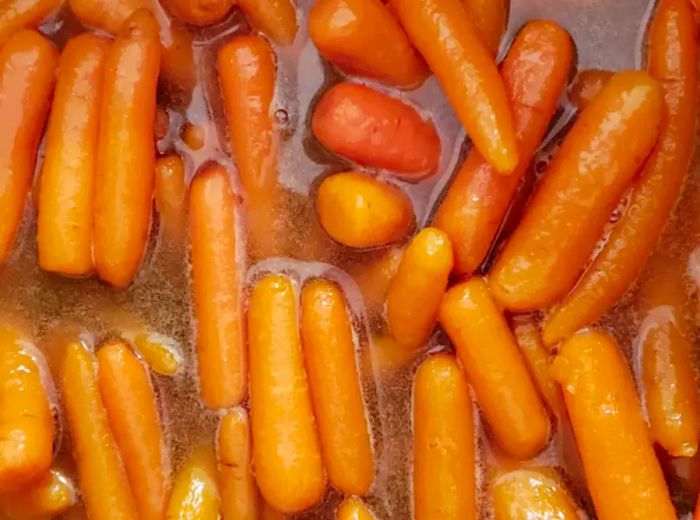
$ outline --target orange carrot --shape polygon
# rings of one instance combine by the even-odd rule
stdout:
[[[161,40],[162,46],[160,79],[165,83],[169,89],[171,103],[177,106],[188,105],[190,101],[192,92],[197,82],[197,73],[194,55],[192,37],[188,29],[182,25],[173,22],[168,25],[161,21]]]
[[[187,192],[185,166],[181,157],[175,153],[159,158],[155,164],[155,197],[156,207],[159,213],[161,224],[167,237],[174,239],[181,237],[185,228],[186,214],[186,202]]]
[[[606,84],[614,74],[611,70],[589,69],[579,72],[570,88],[569,95],[570,100],[578,110],[584,110],[602,90]]]
[[[188,148],[195,151],[200,150],[205,145],[206,133],[204,127],[194,124],[188,122],[183,126],[181,138]]]
[[[277,43],[281,45],[288,45],[292,44],[295,38],[297,30],[297,17],[296,8],[292,0],[235,0],[236,5],[238,5],[253,26],[269,36]]]
[[[467,11],[474,23],[482,40],[493,56],[497,55],[500,45],[502,37],[505,31],[508,14],[505,0],[462,0]]]
[[[183,22],[188,24],[204,26],[213,24],[222,20],[229,12],[234,2],[231,0],[163,0],[166,9]]]
[[[178,373],[182,368],[184,362],[180,353],[173,339],[159,334],[145,331],[141,331],[131,336],[134,348],[151,370],[161,375],[172,376]]]
[[[217,487],[216,462],[213,451],[207,446],[199,446],[194,449],[185,463],[178,472],[174,480],[172,494],[165,518],[169,520],[220,520],[220,500]]]
[[[34,520],[58,517],[64,513],[77,502],[77,493],[71,481],[60,470],[52,469],[39,483],[29,488],[13,493],[0,493],[0,514],[10,520]]]
[[[33,29],[39,26],[46,18],[60,7],[62,0],[8,0],[2,3],[2,9],[0,9],[0,47],[15,33],[25,29]]]
[[[371,260],[364,259],[363,261],[356,264],[349,269],[349,273],[357,284],[362,294],[365,304],[370,312],[375,312],[381,307],[383,313],[383,308],[391,281],[395,276],[402,257],[402,250],[398,247],[392,247],[387,250],[381,252],[380,256]]]
[[[365,505],[359,498],[352,497],[343,501],[339,507],[336,516],[336,520],[375,520],[375,518]]]
[[[118,34],[126,21],[136,10],[147,8],[151,5],[149,0],[67,0],[71,10],[83,26],[100,29],[114,35]]]

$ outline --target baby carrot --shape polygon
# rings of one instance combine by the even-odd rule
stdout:
[[[532,457],[544,447],[548,437],[549,421],[542,402],[503,315],[490,296],[486,282],[481,278],[475,277],[450,289],[444,296],[439,313],[439,319],[454,345],[476,396],[477,401],[499,445],[511,457],[522,460]]]
[[[336,520],[374,520],[375,518],[362,501],[360,498],[352,497],[343,501],[339,507],[336,516]]]
[[[247,362],[243,336],[240,287],[241,268],[237,253],[237,234],[234,214],[236,209],[228,172],[219,164],[211,163],[197,174],[191,185],[189,200],[191,257],[192,265],[195,315],[197,330],[197,354],[201,396],[205,404],[212,408],[222,408],[237,405],[244,398],[246,391],[246,368]]]
[[[220,21],[228,14],[234,2],[231,0],[164,0],[163,3],[167,11],[171,13],[180,20],[188,24],[204,26],[211,25]]]
[[[3,137],[0,141],[0,204],[3,214],[0,224],[0,264],[5,263],[12,251],[22,221],[26,200],[34,173],[37,147],[41,136],[48,111],[55,78],[55,71],[58,60],[58,52],[54,46],[37,32],[26,30],[15,34],[0,49],[0,125]]]
[[[521,469],[499,474],[490,485],[493,504],[495,520],[525,520],[542,519],[575,520],[579,519],[577,508],[571,498],[556,477],[545,470]]]
[[[471,274],[482,264],[501,225],[524,173],[546,132],[568,78],[573,58],[573,45],[569,34],[556,23],[549,21],[533,21],[524,26],[514,41],[501,67],[501,75],[513,110],[520,162],[509,176],[499,175],[477,150],[472,150],[458,172],[436,214],[434,225],[446,232],[452,241],[455,254],[455,271],[460,274]]]
[[[475,520],[477,516],[475,469],[475,438],[472,405],[466,378],[454,357],[447,354],[438,354],[425,360],[416,373],[413,392],[413,507],[415,520]]]
[[[315,424],[310,393],[305,371],[298,326],[296,295],[291,281],[284,276],[269,274],[255,285],[250,298],[248,313],[248,334],[250,353],[250,384],[254,462],[257,482],[264,499],[277,510],[286,513],[293,513],[309,508],[322,498],[326,485],[324,470]]]
[[[611,70],[589,69],[578,72],[569,92],[569,97],[571,101],[578,110],[584,110],[602,90],[605,85],[614,74]]]
[[[417,349],[425,345],[433,329],[442,297],[447,287],[449,275],[453,265],[453,255],[451,243],[446,234],[435,228],[425,228],[413,239],[405,251],[388,291],[386,309],[388,325],[395,340],[401,347],[408,349]]]
[[[0,9],[0,47],[15,33],[25,29],[33,29],[40,25],[43,20],[60,7],[62,0],[8,0],[2,3],[2,9]]]
[[[147,8],[151,5],[150,0],[67,0],[71,10],[81,24],[87,27],[100,29],[114,35],[118,34],[126,20],[137,10]]]
[[[15,332],[6,328],[0,328],[0,492],[17,491],[35,484],[48,473],[53,453],[53,418],[49,400],[42,379],[41,368],[33,357],[33,353],[24,348],[25,340]]]
[[[188,148],[192,150],[200,150],[205,145],[206,135],[206,131],[203,126],[187,122],[183,127],[181,138]]]
[[[301,300],[301,335],[304,355],[324,463],[331,483],[345,495],[366,495],[372,483],[374,474],[374,460],[363,398],[358,374],[352,325],[341,289],[334,283],[315,278],[304,285]]]
[[[236,5],[240,8],[253,26],[269,36],[277,43],[281,45],[291,45],[295,38],[297,30],[297,17],[296,8],[292,0],[235,0]]]
[[[94,355],[79,343],[70,343],[67,347],[62,370],[63,399],[71,435],[74,455],[78,468],[83,499],[91,520],[137,520],[138,516],[131,493],[127,476],[116,444],[109,426],[107,415],[100,396]]]
[[[77,495],[72,482],[59,470],[52,469],[42,480],[32,487],[13,493],[0,493],[0,514],[10,520],[35,520],[58,517],[64,513],[76,503]]]
[[[366,248],[389,244],[398,241],[408,233],[414,220],[411,202],[398,188],[359,172],[345,172],[329,176],[322,181],[317,192],[316,209],[321,225],[332,238],[343,245],[356,248]]]
[[[628,518],[655,520],[675,519],[676,515],[667,490],[659,463],[654,453],[635,390],[634,380],[614,340],[605,333],[593,331],[573,337],[565,342],[553,364],[553,375],[562,388],[567,409],[598,518],[605,520]]]
[[[155,372],[161,375],[168,376],[172,376],[178,373],[181,369],[183,365],[183,359],[177,347],[172,339],[156,333],[148,332],[139,332],[132,336],[133,345],[135,349],[147,365]]]
[[[414,179],[436,172],[440,157],[440,139],[432,122],[424,120],[414,108],[399,100],[365,86],[351,83],[339,83],[324,94],[315,109],[312,120],[312,131],[317,140],[332,152],[347,158],[361,165],[386,169]]]
[[[645,72],[629,71],[616,74],[580,116],[562,144],[527,208],[524,216],[493,267],[489,281],[494,298],[507,309],[517,311],[533,310],[555,303],[572,288],[589,258],[621,196],[655,144],[662,118],[663,101],[661,86]]]
[[[508,14],[505,0],[462,0],[467,11],[474,23],[482,40],[493,56],[496,56],[500,47],[501,39],[505,31]]]
[[[42,269],[69,275],[87,275],[93,270],[92,243],[92,197],[96,166],[99,116],[105,58],[108,50],[108,41],[93,35],[83,34],[68,41],[60,59],[57,83],[47,132],[45,157],[40,180],[40,192],[37,222],[37,240],[39,263]]]
[[[154,181],[155,152],[153,140],[157,81],[160,61],[159,29],[153,16],[146,10],[139,10],[128,18],[108,53],[105,69],[104,92],[101,113],[95,188],[94,239],[95,266],[99,277],[118,288],[128,285],[136,273],[143,258],[150,226]]]
[[[217,487],[216,468],[216,463],[213,450],[205,446],[200,446],[194,449],[192,453],[175,477],[172,493],[165,518],[169,520],[220,520],[220,500]]]
[[[391,4],[394,8],[411,41],[422,54],[445,91],[446,95],[476,147],[493,167],[500,173],[510,173],[518,164],[518,153],[512,115],[502,80],[488,48],[481,40],[477,29],[460,0],[392,0]]]
[[[171,238],[182,236],[186,218],[186,206],[187,188],[184,162],[178,154],[170,154],[157,159],[155,166],[155,197],[156,207],[159,213],[160,221],[166,235]]]
[[[648,66],[650,74],[661,82],[666,109],[665,123],[655,151],[647,163],[631,194],[627,210],[613,228],[605,246],[595,259],[575,288],[545,322],[543,337],[546,344],[557,343],[580,328],[596,321],[627,292],[643,267],[672,211],[686,175],[694,148],[696,110],[697,104],[697,46],[692,8],[687,0],[662,0],[658,5],[650,27]]]
[[[368,77],[396,87],[405,88],[414,88],[424,81],[429,72],[423,60],[412,46],[398,21],[384,4],[379,0],[319,0],[312,6],[309,16],[309,35],[322,56],[348,74]]]

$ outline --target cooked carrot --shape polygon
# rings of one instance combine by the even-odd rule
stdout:
[[[322,498],[326,485],[324,470],[315,424],[310,393],[305,371],[298,326],[296,294],[291,281],[284,276],[269,274],[256,284],[250,298],[248,314],[248,339],[250,351],[250,381],[253,445],[256,478],[263,497],[278,511],[292,513],[309,508]]]
[[[46,18],[60,7],[62,0],[8,0],[4,2],[0,11],[0,47],[15,33],[25,29],[33,29],[39,26]]]
[[[213,450],[206,446],[197,446],[177,473],[173,485],[172,493],[165,518],[169,520],[220,520],[220,499],[217,486],[216,463]]]
[[[58,60],[58,53],[55,47],[37,32],[26,30],[16,34],[0,48],[0,127],[3,137],[0,141],[0,206],[4,215],[0,221],[0,264],[6,262],[13,249],[22,220],[26,201],[33,177],[38,143],[41,136],[48,111],[55,78],[55,71]]]
[[[336,516],[336,520],[374,520],[375,518],[373,514],[369,511],[360,498],[352,497],[343,501],[343,502],[339,507]]]
[[[416,520],[468,520],[477,518],[475,450],[475,428],[467,380],[454,357],[447,354],[438,354],[425,360],[416,373],[413,392],[413,509]]]
[[[172,376],[176,374],[182,369],[183,363],[182,357],[177,347],[172,339],[156,333],[148,332],[139,332],[133,336],[133,344],[135,349],[149,367],[155,372],[161,375]]]
[[[212,163],[200,171],[192,182],[189,199],[191,258],[192,264],[195,313],[197,328],[197,354],[201,396],[205,404],[212,408],[222,408],[237,405],[244,398],[246,391],[247,356],[244,345],[240,293],[241,267],[237,252],[237,234],[234,214],[236,209],[228,172],[220,164]]]
[[[231,0],[162,0],[167,11],[183,22],[189,24],[202,26],[211,25],[220,21],[226,16],[235,2]]]
[[[295,38],[297,30],[297,19],[296,8],[292,0],[235,0],[236,5],[238,5],[253,26],[269,36],[277,43],[281,45],[288,45],[292,44]]]
[[[569,95],[570,100],[578,110],[584,110],[602,90],[606,84],[614,74],[613,71],[597,69],[587,69],[579,72],[570,88]]]
[[[403,254],[398,270],[390,285],[387,298],[386,311],[388,324],[395,341],[404,348],[417,349],[425,345],[434,327],[441,300],[447,287],[450,272],[453,265],[453,253],[450,241],[446,234],[435,228],[425,228],[413,239]]]
[[[374,459],[357,366],[352,326],[342,291],[336,284],[320,279],[315,279],[306,283],[302,291],[301,332],[303,351],[324,463],[331,483],[346,495],[366,495],[374,478]]]
[[[380,256],[371,260],[364,259],[349,269],[349,273],[357,284],[362,294],[365,305],[370,312],[377,311],[381,306],[382,312],[390,284],[396,273],[402,257],[402,250],[398,247],[393,247],[381,252]]]
[[[235,408],[229,412],[222,418],[218,432],[218,468],[221,504],[224,520],[257,520],[259,515],[259,497],[252,466],[250,426],[247,412],[242,408]]]
[[[88,34],[84,34],[69,40],[61,56],[56,87],[46,139],[46,150],[40,181],[40,193],[37,223],[37,240],[39,263],[42,269],[69,275],[87,275],[93,270],[92,243],[92,197],[96,166],[98,130],[104,66],[108,45],[107,40]]]
[[[619,300],[632,285],[650,254],[674,207],[688,169],[694,146],[697,99],[697,45],[695,35],[695,24],[688,0],[662,0],[651,23],[648,61],[649,73],[661,82],[666,108],[665,122],[656,150],[647,163],[630,196],[628,209],[613,228],[606,244],[572,292],[545,322],[543,337],[546,344],[554,344],[580,328],[596,321]],[[629,139],[625,138],[625,146],[629,146]]]
[[[481,278],[475,277],[452,288],[444,296],[439,313],[440,322],[452,341],[476,396],[477,401],[499,445],[510,456],[517,459],[527,459],[539,452],[547,442],[549,426],[547,414],[516,343],[501,312],[491,297],[486,282]]]
[[[467,11],[474,23],[482,40],[493,56],[496,56],[500,47],[501,39],[505,31],[508,14],[505,0],[462,0]]]
[[[188,106],[191,99],[191,93],[197,82],[197,73],[194,55],[192,37],[187,28],[175,22],[168,24],[161,23],[161,40],[162,46],[160,79],[170,88],[170,102],[176,106]]]
[[[53,518],[61,515],[74,505],[77,500],[77,494],[73,484],[62,472],[56,469],[52,469],[37,484],[14,493],[0,493],[0,514],[9,520],[35,520]]]
[[[436,214],[434,225],[446,232],[452,241],[455,254],[455,271],[461,274],[471,274],[482,264],[501,225],[524,173],[547,130],[567,80],[573,59],[573,45],[569,34],[553,21],[532,21],[520,31],[502,65],[501,74],[514,114],[520,161],[516,169],[509,176],[499,175],[477,150],[472,150],[458,172]]]
[[[317,140],[331,151],[361,165],[386,169],[414,179],[437,172],[440,156],[440,139],[432,122],[424,120],[414,108],[399,100],[365,86],[351,83],[339,83],[324,94],[315,109],[312,120],[312,131]]]
[[[393,374],[398,370],[408,365],[418,357],[423,351],[417,350],[410,350],[399,346],[391,335],[382,333],[374,334],[366,348],[362,352],[363,366],[372,368],[373,373],[379,376],[389,376]]]
[[[137,10],[150,7],[150,0],[67,0],[71,10],[83,26],[100,29],[114,35],[118,34],[126,20]]]
[[[424,81],[429,72],[423,60],[412,46],[398,21],[386,6],[379,0],[318,0],[313,5],[309,13],[309,35],[322,56],[348,74],[368,77],[390,85],[402,88],[415,88]]]
[[[396,187],[359,172],[345,172],[332,175],[322,181],[317,191],[316,208],[321,225],[332,238],[343,245],[356,248],[369,248],[396,242],[405,236],[413,224],[414,218],[410,200]]]
[[[578,119],[562,144],[527,208],[522,219],[500,255],[490,274],[490,285],[494,298],[508,310],[521,311],[534,310],[557,302],[573,287],[602,234],[616,205],[655,144],[662,118],[663,101],[661,86],[645,72],[629,71],[616,74]]]
[[[185,166],[181,157],[177,154],[171,154],[158,158],[155,164],[155,199],[156,207],[159,212],[160,222],[167,237],[171,239],[176,239],[185,235],[186,209],[186,203],[187,191]]]
[[[518,154],[513,119],[504,86],[490,52],[486,45],[482,42],[478,31],[460,0],[390,0],[412,42],[422,54],[443,88],[449,100],[476,147],[493,167],[500,173],[510,173],[518,164]]]
[[[129,284],[140,266],[146,246],[150,225],[154,183],[155,156],[153,135],[156,106],[156,90],[160,59],[159,29],[153,16],[146,10],[139,10],[128,18],[108,53],[105,70],[104,93],[101,111],[94,207],[94,254],[97,273],[105,281],[117,287],[124,287]]]
[[[53,453],[53,418],[49,400],[42,378],[42,369],[33,356],[35,352],[29,351],[24,347],[26,340],[14,331],[3,327],[0,331],[0,492],[17,491],[36,483],[46,475],[49,470]]]
[[[109,426],[107,415],[102,402],[98,385],[95,356],[79,343],[70,343],[67,347],[61,375],[64,404],[71,436],[74,456],[77,464],[83,498],[91,520],[135,520],[139,518],[135,507],[128,480],[116,443]]]
[[[636,393],[633,377],[614,340],[605,333],[594,331],[572,337],[565,342],[553,364],[553,376],[560,383],[597,515],[602,520],[628,518],[656,520],[675,519],[676,515],[665,484],[659,463],[655,456]]]
[[[183,141],[190,149],[195,151],[199,150],[204,146],[206,137],[206,132],[203,126],[187,122],[183,127],[181,137]]]

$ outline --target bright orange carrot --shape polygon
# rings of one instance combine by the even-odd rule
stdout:
[[[216,462],[213,451],[208,446],[198,446],[193,451],[185,463],[178,472],[174,480],[172,493],[165,518],[169,520],[220,520],[220,500],[217,487]]]
[[[440,139],[432,122],[424,120],[414,108],[399,100],[365,86],[351,83],[339,83],[324,94],[315,109],[312,120],[312,132],[320,143],[331,151],[361,165],[386,169],[414,179],[437,172],[440,156]]]
[[[500,173],[510,173],[518,164],[518,154],[513,119],[504,86],[490,52],[486,45],[482,42],[478,31],[460,0],[391,0],[391,5],[395,8],[400,20],[413,44],[417,47],[440,82],[449,100],[476,147],[493,167]]]
[[[161,375],[172,376],[178,373],[182,368],[184,362],[178,348],[173,339],[153,332],[142,331],[135,334],[131,337],[132,342],[135,349],[151,370]]]
[[[508,14],[505,0],[462,0],[467,11],[474,23],[482,40],[493,56],[496,56],[500,47],[501,39],[505,31]]]
[[[498,443],[509,456],[518,459],[527,459],[538,453],[545,445],[548,437],[549,421],[542,402],[503,315],[491,297],[486,282],[481,278],[475,277],[450,289],[444,296],[439,313],[439,319],[454,345],[476,396],[477,401]]]
[[[67,0],[71,10],[83,26],[100,29],[114,35],[118,34],[126,20],[137,10],[147,8],[151,5],[149,0]]]
[[[663,97],[659,84],[646,73],[638,71],[617,73],[607,84],[601,93],[580,116],[562,144],[527,208],[523,218],[507,243],[491,272],[490,287],[496,300],[510,310],[524,311],[537,309],[557,302],[572,288],[599,240],[615,206],[655,144],[662,118]]]
[[[632,518],[643,520],[669,520],[677,518],[657,459],[654,453],[630,371],[614,340],[602,332],[594,331],[575,336],[565,342],[553,364],[553,375],[562,388],[567,409],[598,518],[605,520]]]
[[[269,36],[277,43],[281,45],[288,45],[292,44],[295,38],[297,30],[297,17],[296,8],[292,0],[235,0],[236,5],[238,5],[253,26]]]
[[[23,216],[25,204],[34,172],[37,148],[48,112],[58,58],[56,47],[36,32],[27,30],[16,34],[0,48],[0,127],[3,137],[0,141],[0,205],[3,215],[0,221],[0,264],[6,262],[13,249]]]
[[[413,509],[416,520],[475,520],[477,516],[475,470],[475,428],[472,412],[472,405],[466,378],[454,357],[447,354],[439,354],[429,358],[421,365],[416,373],[413,392]]]
[[[5,0],[0,11],[0,47],[15,33],[25,29],[33,29],[40,25],[42,21],[59,8],[63,0]]]
[[[301,334],[304,355],[324,463],[331,483],[345,495],[366,495],[374,478],[374,460],[365,409],[357,367],[352,325],[341,289],[333,283],[319,278],[306,283],[303,289],[301,301]]]
[[[497,476],[491,484],[491,496],[493,501],[494,515],[494,520],[527,520],[542,519],[575,520],[579,519],[578,511],[572,499],[553,473],[545,469],[539,470],[521,469],[504,473]]]
[[[455,254],[455,271],[461,274],[471,274],[482,264],[500,227],[527,166],[546,132],[568,78],[573,58],[573,45],[569,34],[554,22],[533,20],[520,31],[502,65],[501,74],[514,114],[520,161],[517,168],[508,176],[499,175],[477,150],[472,150],[458,172],[436,214],[434,225],[446,232],[452,241]]]
[[[656,150],[646,165],[630,196],[628,208],[614,227],[603,250],[599,253],[574,290],[548,318],[544,326],[543,337],[546,344],[554,344],[580,328],[596,321],[621,298],[633,283],[651,252],[674,207],[688,169],[693,150],[697,101],[697,46],[693,16],[688,0],[663,0],[658,5],[650,30],[648,66],[650,74],[661,81],[666,108],[665,123]]]
[[[161,224],[167,237],[172,239],[179,238],[184,234],[186,218],[186,204],[187,192],[185,167],[182,158],[176,154],[171,154],[159,158],[155,164],[155,195],[156,209],[158,210]]]
[[[32,487],[13,493],[0,493],[0,514],[10,520],[37,520],[57,517],[61,515],[74,505],[77,500],[77,494],[72,482],[59,470],[52,469],[42,480]]]
[[[365,505],[360,498],[351,497],[347,499],[340,505],[336,514],[336,520],[375,520],[375,518]]]
[[[206,137],[206,132],[203,126],[187,122],[183,127],[181,139],[192,150],[199,150],[204,146]]]
[[[578,110],[584,110],[602,90],[606,84],[614,74],[611,70],[589,69],[578,72],[574,81],[569,91],[569,97],[571,101]]]
[[[305,372],[298,325],[296,295],[291,281],[284,276],[271,274],[266,276],[255,285],[250,300],[248,314],[248,337],[250,352],[250,381],[253,447],[256,478],[262,495],[276,510],[286,513],[301,511],[317,503],[323,496],[326,484],[320,447],[315,425],[310,392]]]
[[[177,18],[188,24],[205,26],[219,22],[226,16],[235,2],[231,0],[163,0],[166,9]]]

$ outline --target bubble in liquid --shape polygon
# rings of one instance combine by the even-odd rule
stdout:
[[[274,112],[274,119],[278,126],[284,129],[289,123],[289,115],[287,111],[283,109],[279,109]]]

